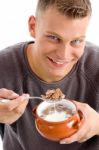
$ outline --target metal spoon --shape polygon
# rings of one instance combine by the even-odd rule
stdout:
[[[54,101],[50,99],[45,99],[41,97],[35,96],[31,96],[28,98],[26,99],[39,99],[43,101],[52,102]],[[0,103],[6,103],[12,101],[9,99],[0,99]]]

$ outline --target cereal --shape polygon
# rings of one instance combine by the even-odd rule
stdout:
[[[41,95],[42,97],[43,98],[47,100],[47,99],[50,100],[54,100],[52,101],[56,100],[60,100],[65,98],[65,96],[59,88],[55,89],[49,90],[47,90],[46,95]]]

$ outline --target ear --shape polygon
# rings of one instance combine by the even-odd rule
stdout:
[[[35,28],[36,20],[34,16],[30,16],[28,22],[28,26],[30,34],[34,39],[35,37]]]

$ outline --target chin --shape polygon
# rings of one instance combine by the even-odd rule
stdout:
[[[66,75],[59,73],[61,74],[58,73],[54,74],[56,73],[52,74],[51,73],[51,78],[52,78],[56,81],[63,79],[65,76]]]

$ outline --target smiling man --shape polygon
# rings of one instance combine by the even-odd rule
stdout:
[[[34,71],[41,79],[46,81],[48,82],[59,81],[69,73],[82,55],[84,51],[85,42],[86,30],[90,19],[90,15],[89,15],[85,17],[79,18],[81,16],[77,16],[77,18],[73,19],[73,16],[69,17],[65,15],[65,12],[63,15],[55,8],[53,9],[54,5],[53,7],[49,8],[48,7],[46,11],[41,11],[37,14],[37,18],[31,17],[30,16],[29,25],[29,29],[32,36],[36,39],[34,44],[32,45],[31,49],[28,54],[28,57],[30,61],[30,64]]]
[[[35,39],[35,41],[25,42],[19,43],[15,45],[11,46],[0,52],[0,99],[4,98],[11,99],[10,102],[4,103],[0,103],[0,123],[1,133],[3,140],[3,144],[4,150],[36,150],[34,149],[43,150],[86,150],[84,149],[93,150],[98,150],[99,148],[99,90],[99,66],[98,62],[99,56],[99,48],[96,46],[86,41],[86,33],[91,16],[92,11],[91,9],[91,5],[89,0],[38,0],[38,3],[36,11],[36,16],[30,16],[28,22],[30,35]],[[83,115],[83,124],[75,134],[68,138],[61,139],[57,142],[50,141],[39,135],[35,127],[35,121],[32,115],[32,108],[40,102],[38,100],[28,101],[29,95],[34,96],[40,96],[45,94],[48,89],[56,89],[60,88],[63,93],[65,94],[68,99],[72,99],[77,106],[78,110],[82,111]]]

